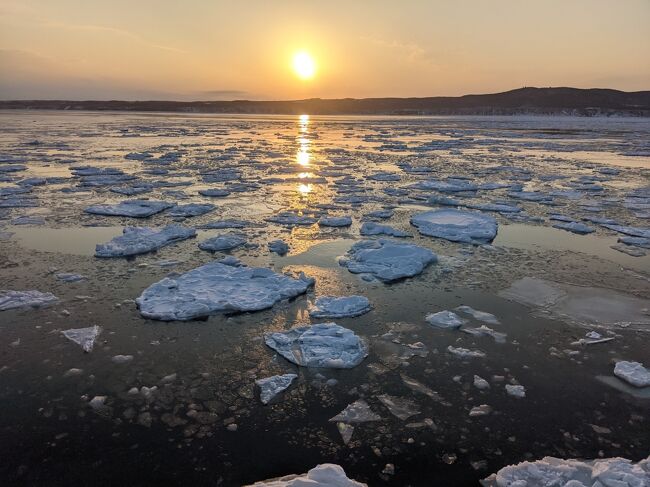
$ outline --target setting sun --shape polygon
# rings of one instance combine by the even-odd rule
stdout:
[[[314,77],[316,70],[316,64],[314,60],[310,54],[304,51],[302,51],[295,54],[293,58],[293,69],[298,77],[304,80],[310,79]]]

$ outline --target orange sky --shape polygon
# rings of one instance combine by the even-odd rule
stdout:
[[[33,98],[102,99],[275,99],[454,95],[502,91],[523,86],[611,87],[626,90],[650,89],[650,0],[522,0],[336,1],[260,1],[222,2],[214,0],[113,0],[104,2],[72,0],[0,0],[0,99]],[[312,80],[300,80],[291,69],[292,55],[301,49],[310,52],[319,68]]]

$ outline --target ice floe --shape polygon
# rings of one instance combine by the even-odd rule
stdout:
[[[282,332],[275,332],[264,334],[264,340],[267,345],[288,360],[298,365],[308,367],[337,368],[352,368],[361,363],[368,353],[368,347],[364,341],[352,331],[333,323],[323,323],[309,326],[295,328]]]
[[[486,323],[495,325],[500,323],[496,316],[490,313],[478,310],[475,309],[467,305],[461,305],[456,308],[456,310],[469,315],[475,319]]]
[[[572,221],[570,222],[564,222],[558,223],[553,225],[554,228],[565,230],[573,233],[580,234],[587,234],[595,232],[594,228],[579,222]]]
[[[319,226],[334,227],[344,227],[352,225],[352,218],[349,216],[341,216],[339,217],[321,217],[318,221]]]
[[[144,200],[127,200],[114,205],[106,204],[92,205],[83,210],[88,213],[107,216],[122,216],[138,218],[145,218],[161,212],[175,205],[164,201]]]
[[[268,243],[269,252],[273,252],[281,256],[286,255],[289,251],[289,245],[282,240],[274,240]]]
[[[505,389],[508,395],[518,398],[524,398],[526,394],[524,386],[520,385],[505,384]]]
[[[458,316],[455,312],[444,310],[436,313],[426,314],[425,320],[430,324],[439,328],[449,328],[456,329],[461,327],[461,326],[468,321]]]
[[[463,359],[470,358],[483,358],[487,355],[485,353],[479,350],[471,350],[466,348],[458,347],[454,347],[450,345],[446,348],[451,354],[455,356]]]
[[[213,252],[231,250],[246,244],[247,240],[245,236],[233,233],[233,234],[220,235],[205,240],[198,245],[200,249]]]
[[[412,236],[409,233],[396,229],[391,226],[383,224],[379,224],[374,222],[364,222],[360,229],[360,234],[364,236],[384,235],[396,237],[408,237]]]
[[[370,301],[364,296],[353,295],[340,297],[332,296],[319,296],[309,310],[310,316],[314,318],[333,318],[354,317],[359,316],[370,311],[371,307]]]
[[[646,368],[640,362],[620,361],[615,364],[614,373],[616,376],[637,387],[645,387],[650,386],[650,369]]]
[[[246,487],[367,487],[367,484],[355,481],[347,477],[343,468],[335,464],[320,464],[304,474],[298,475],[290,475],[278,478],[257,482]]]
[[[279,274],[265,268],[251,268],[243,266],[235,266],[236,259],[231,260],[215,261],[194,269],[174,278],[167,277],[145,289],[136,301],[142,315],[149,318],[167,321],[176,320],[188,320],[222,312],[243,312],[256,311],[272,307],[276,302],[303,294],[313,285],[314,280],[302,275],[295,279],[285,275]]]
[[[260,399],[263,404],[267,404],[280,393],[288,388],[291,384],[298,376],[295,374],[290,373],[288,374],[278,375],[261,379],[255,381],[256,385],[260,388]]]
[[[412,244],[408,244],[386,239],[366,240],[357,242],[351,247],[346,256],[339,259],[340,265],[347,267],[350,272],[357,274],[368,274],[385,282],[389,282],[420,274],[428,265],[437,262],[437,256],[431,250]]]
[[[650,479],[650,457],[636,463],[623,458],[609,458],[586,461],[574,459],[561,459],[553,457],[546,457],[533,462],[525,462],[504,467],[481,482],[484,487],[539,487],[543,486],[574,487],[646,487]]]
[[[499,292],[500,296],[537,309],[547,315],[557,319],[561,319],[576,323],[602,327],[631,326],[642,328],[650,325],[650,315],[647,311],[650,307],[650,300],[637,297],[609,289],[577,286],[549,281],[536,278],[526,277],[514,282],[509,288]]]
[[[64,336],[64,337],[80,346],[84,352],[91,352],[97,338],[101,332],[101,328],[96,325],[95,326],[83,328],[65,330],[61,332]]]
[[[169,216],[176,217],[194,217],[202,215],[210,212],[214,210],[217,206],[210,204],[203,204],[191,203],[184,205],[178,205],[172,208],[168,213]]]
[[[420,213],[413,216],[410,221],[416,227],[421,234],[457,242],[480,244],[489,243],[496,237],[498,225],[496,221],[492,216],[477,212],[473,212],[451,209],[443,209]]]
[[[37,308],[46,306],[58,302],[58,298],[51,293],[47,292],[45,293],[35,290],[22,291],[6,290],[0,290],[0,311],[4,311],[17,308]]]
[[[123,235],[116,237],[106,243],[96,245],[95,254],[96,257],[123,257],[136,255],[153,251],[176,242],[191,238],[196,236],[196,232],[193,228],[189,228],[178,225],[170,225],[159,229],[144,227],[125,227],[123,230]]]

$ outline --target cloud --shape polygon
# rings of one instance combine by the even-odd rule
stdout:
[[[48,20],[41,23],[44,27],[56,28],[61,29],[76,31],[94,32],[105,33],[130,40],[144,46],[156,49],[177,53],[187,53],[187,51],[172,46],[168,46],[152,42],[133,33],[125,30],[109,26],[105,26],[90,24],[70,24]]]

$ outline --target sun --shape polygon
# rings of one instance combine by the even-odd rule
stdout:
[[[295,54],[293,58],[293,69],[295,73],[300,79],[307,80],[313,78],[316,72],[316,64],[312,56],[308,52],[304,51],[300,51]]]

